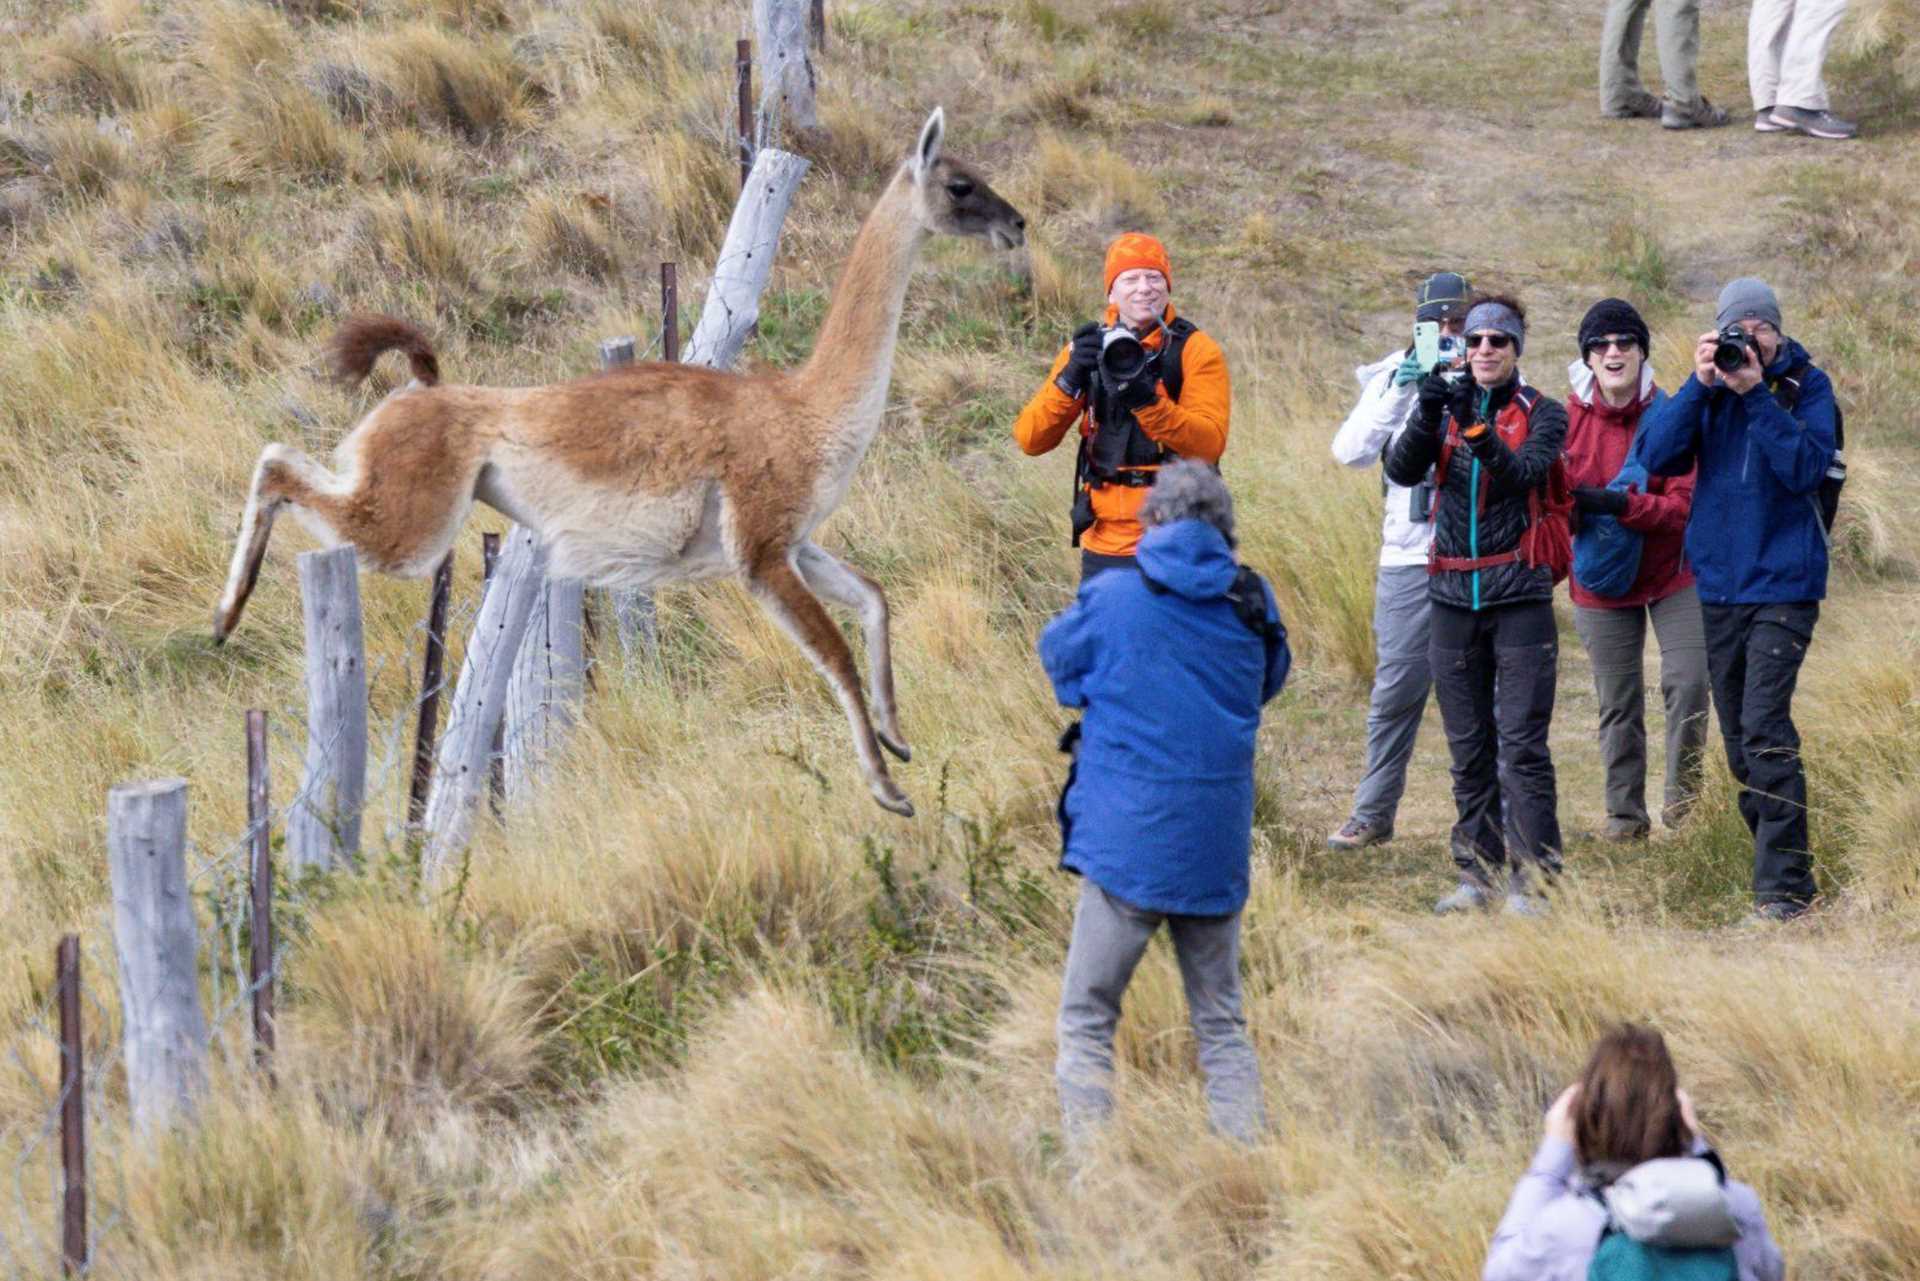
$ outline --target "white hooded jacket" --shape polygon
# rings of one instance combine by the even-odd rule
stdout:
[[[1372,364],[1354,370],[1362,395],[1332,440],[1331,451],[1336,461],[1353,468],[1378,468],[1382,455],[1407,422],[1417,400],[1417,383],[1394,387],[1393,378],[1406,353],[1398,349]],[[1415,522],[1409,518],[1410,490],[1387,482],[1379,564],[1384,567],[1427,565],[1433,529],[1431,521]]]

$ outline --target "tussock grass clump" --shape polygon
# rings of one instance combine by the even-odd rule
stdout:
[[[111,35],[76,24],[70,24],[37,46],[32,82],[37,88],[87,114],[108,114],[136,109],[146,104],[152,92],[145,69]]]
[[[367,72],[387,87],[394,110],[410,121],[440,125],[469,141],[482,141],[523,123],[528,105],[528,85],[506,42],[498,37],[466,37],[429,24],[415,22],[367,39],[363,46]]]
[[[310,1049],[314,1077],[362,1102],[393,1106],[450,1103],[465,1107],[513,1109],[529,1085],[539,1060],[530,993],[505,960],[462,950],[418,907],[369,899],[325,911],[313,923],[304,961],[289,980],[301,997],[297,1039]]]
[[[1106,145],[1049,131],[1040,134],[1033,153],[1031,176],[1026,184],[1039,208],[1044,212],[1070,214],[1099,234],[1129,229],[1154,230],[1165,217],[1165,200],[1158,185],[1117,152]]]
[[[618,272],[618,263],[608,230],[592,209],[575,202],[563,203],[544,191],[531,196],[521,219],[521,234],[536,261],[567,271],[579,273],[593,280],[605,280]]]
[[[479,244],[453,205],[438,197],[404,192],[397,197],[375,197],[356,216],[341,248],[343,275],[370,285],[395,274],[424,286],[440,297],[456,297],[480,289],[484,269]]]

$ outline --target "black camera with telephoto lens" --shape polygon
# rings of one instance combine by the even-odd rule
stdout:
[[[1108,387],[1117,391],[1130,385],[1146,370],[1150,357],[1140,338],[1124,325],[1116,325],[1103,330],[1098,369]]]
[[[1746,365],[1748,352],[1754,352],[1758,359],[1758,348],[1755,339],[1739,323],[1722,328],[1716,336],[1713,357],[1714,366],[1723,373],[1737,372]]]

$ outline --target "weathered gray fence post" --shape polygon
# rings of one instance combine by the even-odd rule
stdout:
[[[308,733],[303,780],[287,816],[287,847],[295,876],[357,860],[365,795],[367,748],[367,686],[356,556],[351,546],[302,554],[298,559],[305,627]]]
[[[546,590],[546,554],[531,531],[516,525],[510,528],[499,564],[486,592],[462,664],[448,726],[442,738],[425,820],[428,837],[422,857],[423,876],[432,883],[469,840],[477,801],[489,784],[496,730],[500,727],[515,657],[538,599]]]
[[[185,864],[187,784],[178,778],[114,786],[108,796],[108,846],[129,1100],[136,1131],[152,1136],[178,1117],[191,1115],[205,1079],[209,1037],[198,985],[198,935]]]
[[[250,843],[249,985],[252,993],[252,1014],[256,1063],[271,1072],[271,1059],[275,1045],[274,1010],[271,820],[267,712],[256,708],[245,713]]]
[[[684,362],[719,369],[727,369],[750,337],[757,319],[759,301],[776,258],[782,226],[793,195],[810,164],[805,158],[770,147],[758,151],[749,180],[733,211],[697,324],[684,352]]]
[[[567,730],[576,722],[584,693],[584,585],[579,579],[546,579],[537,596],[516,654],[507,693],[506,785],[509,801],[525,800],[550,757],[563,746]]]
[[[809,54],[810,0],[753,0],[755,38],[759,49],[761,76],[767,96],[777,103],[777,121],[789,128],[811,129],[817,126],[815,103],[816,78]]]

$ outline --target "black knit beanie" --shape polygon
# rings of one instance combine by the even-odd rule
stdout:
[[[1647,326],[1635,308],[1623,299],[1607,298],[1593,305],[1580,323],[1578,334],[1579,348],[1583,362],[1588,352],[1589,346],[1595,339],[1616,334],[1627,334],[1634,338],[1640,346],[1644,358],[1650,356],[1650,334]]]

